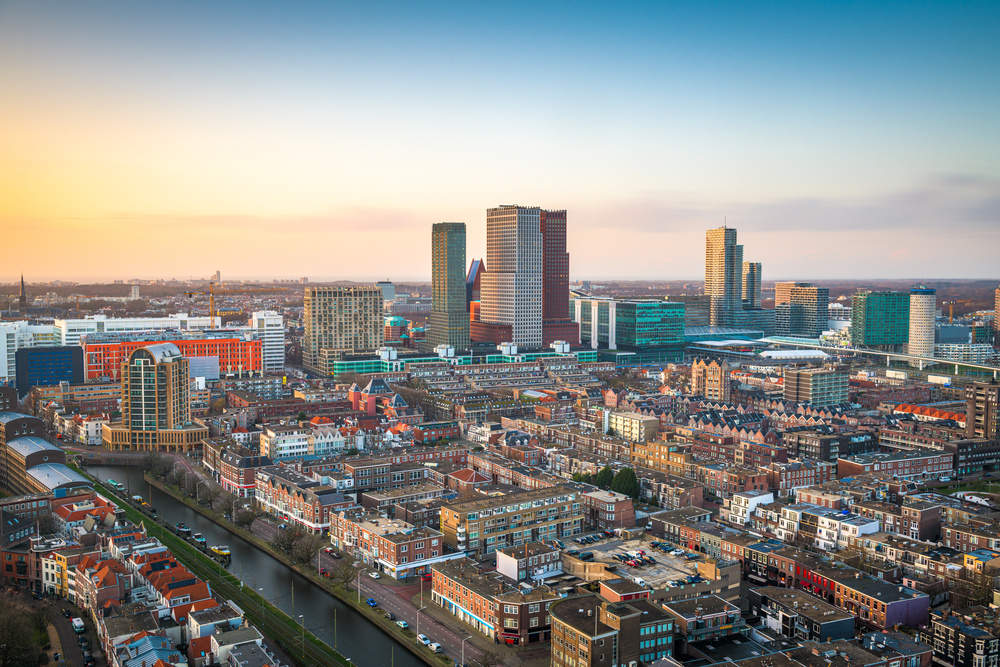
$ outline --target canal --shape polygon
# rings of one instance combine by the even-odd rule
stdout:
[[[299,623],[304,619],[306,629],[350,659],[355,665],[395,667],[395,660],[402,667],[427,667],[424,663],[398,642],[380,630],[355,610],[246,541],[145,482],[140,467],[90,466],[88,473],[103,481],[113,479],[126,485],[133,494],[143,495],[157,511],[159,516],[171,526],[183,522],[194,532],[202,533],[209,544],[225,544],[231,548],[232,562],[228,570],[242,579],[244,585],[263,590],[260,594]]]

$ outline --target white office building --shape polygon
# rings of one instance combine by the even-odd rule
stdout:
[[[59,346],[80,345],[80,338],[87,333],[126,333],[144,331],[191,330],[212,328],[212,317],[193,317],[185,313],[159,318],[108,318],[104,315],[90,315],[83,319],[55,320],[54,328],[60,339]],[[221,327],[221,318],[215,317],[215,327]]]
[[[908,334],[907,353],[914,356],[933,357],[935,352],[935,325],[936,303],[936,290],[932,288],[918,287],[910,290],[910,299],[909,330]]]
[[[542,346],[543,252],[541,226],[541,209],[537,207],[502,206],[487,210],[487,273],[482,276],[480,319],[484,322],[512,326],[512,342],[517,345],[529,348]]]
[[[60,338],[53,325],[32,325],[25,321],[0,322],[0,381],[14,382],[16,378],[15,356],[17,349],[31,347],[54,346],[60,346]]]

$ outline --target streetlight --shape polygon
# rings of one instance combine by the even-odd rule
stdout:
[[[470,635],[461,641],[461,657],[462,667],[465,667],[464,650],[464,646],[465,642],[471,639],[473,635]]]
[[[302,645],[301,650],[304,659],[304,630],[305,632],[304,624],[304,616],[299,614],[298,618],[300,619],[301,631],[301,643]]]

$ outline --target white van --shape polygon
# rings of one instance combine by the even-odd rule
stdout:
[[[442,653],[442,648],[440,644],[438,643],[432,643],[427,646],[431,650],[435,653]]]
[[[644,587],[648,586],[647,585],[645,581],[641,578],[637,577],[632,580],[638,585]]]

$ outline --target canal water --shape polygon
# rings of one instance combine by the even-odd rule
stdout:
[[[394,639],[387,635],[353,609],[249,543],[164,493],[144,482],[141,469],[137,467],[89,466],[88,473],[101,480],[113,479],[124,484],[135,495],[142,495],[157,511],[158,515],[171,526],[183,522],[195,533],[203,533],[209,545],[224,544],[231,548],[232,562],[228,570],[240,577],[246,586],[264,590],[260,594],[298,622],[305,621],[305,628],[359,666],[376,667],[426,667],[424,663]]]

